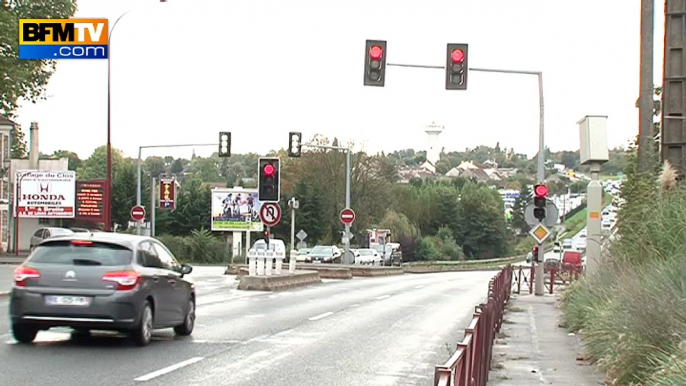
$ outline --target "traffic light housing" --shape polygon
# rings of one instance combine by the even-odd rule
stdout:
[[[219,132],[219,142],[218,157],[230,157],[231,153],[231,132]]]
[[[280,162],[279,158],[267,157],[259,158],[258,181],[258,200],[262,202],[278,202],[280,199]]]
[[[299,132],[289,132],[289,138],[288,157],[300,157],[302,148],[302,134]]]
[[[467,90],[468,68],[468,44],[447,44],[446,67],[446,90]]]
[[[538,246],[534,246],[532,249],[532,262],[539,262],[539,248]]]
[[[540,221],[543,221],[546,217],[546,209],[548,189],[545,185],[540,184],[534,186],[534,217]]]
[[[384,87],[385,83],[386,57],[387,55],[386,48],[386,41],[376,40],[366,40],[365,53],[364,76],[364,86],[369,86]]]

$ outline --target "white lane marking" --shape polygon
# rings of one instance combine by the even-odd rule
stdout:
[[[189,359],[156,371],[150,373],[139,377],[134,379],[134,381],[143,382],[148,381],[152,379],[179,369],[184,367],[198,362],[204,359],[204,357],[195,357],[190,359]]]
[[[349,307],[358,307],[361,305],[359,304],[353,304]]]
[[[246,315],[246,317],[251,318],[260,318],[266,316],[263,314],[253,314],[251,315]]]
[[[322,314],[309,318],[310,321],[316,321],[327,317],[333,315],[333,312],[327,312]]]
[[[390,295],[385,295],[377,297],[374,299],[378,300],[382,300],[386,299],[390,297]]]
[[[272,299],[277,297],[279,295],[272,295],[268,296],[268,298]]]
[[[424,285],[419,285],[415,286],[415,289],[420,289],[424,287]]]

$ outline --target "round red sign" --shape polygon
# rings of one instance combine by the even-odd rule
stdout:
[[[141,222],[144,220],[146,213],[144,207],[140,206],[137,205],[132,208],[130,214],[132,220],[137,222]]]
[[[352,209],[348,208],[344,208],[340,213],[340,221],[345,225],[352,225],[354,222],[356,217],[355,213]]]

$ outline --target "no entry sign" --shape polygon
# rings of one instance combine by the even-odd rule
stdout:
[[[353,210],[349,208],[344,208],[340,213],[340,221],[345,225],[349,226],[353,224],[355,220],[356,216],[354,211]]]
[[[131,210],[130,215],[132,220],[138,222],[143,222],[144,219],[146,214],[144,207],[140,206],[134,206]]]

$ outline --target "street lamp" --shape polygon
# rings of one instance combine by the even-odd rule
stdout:
[[[111,134],[111,60],[112,34],[118,22],[127,14],[133,10],[128,10],[117,18],[109,32],[108,40],[107,71],[108,76],[107,91],[107,101],[108,105],[107,112],[107,148],[106,185],[105,194],[106,198],[105,203],[105,232],[111,232],[112,188],[112,157]],[[167,0],[160,0],[161,3],[165,3]]]

